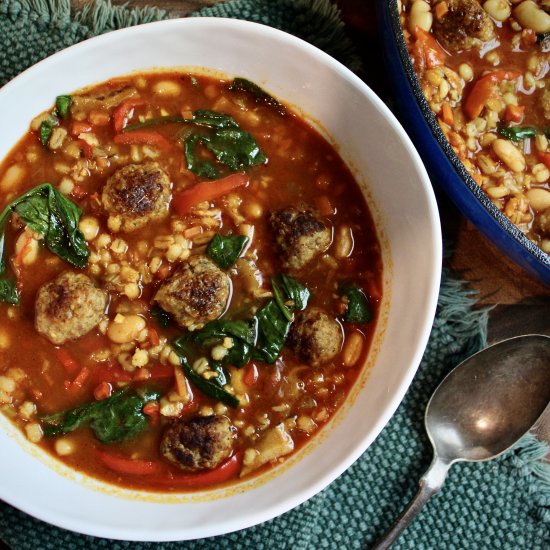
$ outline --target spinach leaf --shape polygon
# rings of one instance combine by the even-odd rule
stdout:
[[[219,177],[219,173],[213,164],[208,161],[197,161],[195,151],[200,143],[215,156],[217,161],[226,166],[233,171],[241,171],[255,165],[265,163],[267,159],[260,149],[252,135],[240,129],[219,129],[208,135],[193,133],[185,140],[185,153],[188,169],[198,175],[214,179]]]
[[[72,99],[70,95],[61,95],[56,97],[56,109],[57,113],[60,117],[64,119],[68,116],[70,107],[72,103]]]
[[[254,345],[256,340],[254,325],[250,321],[240,320],[226,320],[222,319],[207,323],[201,330],[192,332],[190,336],[195,343],[202,344],[220,340],[227,336],[236,338],[242,340],[250,345]]]
[[[0,214],[0,275],[4,274],[6,267],[6,261],[4,248],[5,240],[5,227],[10,216],[14,211],[30,229],[44,237],[44,243],[51,252],[80,269],[86,265],[89,253],[84,237],[78,228],[81,211],[78,207],[48,183],[35,187],[8,204]],[[7,301],[11,303],[18,303],[18,297],[13,283],[0,277],[0,301]]]
[[[252,135],[244,130],[231,128],[233,129],[222,129],[215,132],[211,135],[202,137],[202,141],[206,148],[212,152],[218,161],[227,166],[233,171],[241,171],[252,166],[265,163],[266,158],[260,149]]]
[[[187,168],[192,172],[201,177],[205,177],[209,179],[215,179],[219,177],[219,172],[213,163],[207,160],[198,160],[195,154],[195,150],[201,141],[203,136],[200,134],[191,134],[185,139],[184,148],[187,164]]]
[[[278,274],[272,281],[275,299],[270,301],[256,313],[255,318],[257,325],[257,343],[252,353],[252,357],[268,363],[274,363],[280,354],[293,320],[293,312],[306,309],[310,294],[309,290],[297,280],[284,274]]]
[[[44,435],[50,437],[68,433],[84,425],[88,424],[96,436],[101,442],[106,443],[121,441],[134,437],[147,426],[148,422],[142,410],[144,405],[149,401],[158,400],[161,395],[157,392],[144,392],[140,394],[125,388],[115,393],[107,399],[84,404],[70,410],[41,418]]]
[[[171,323],[171,319],[170,315],[159,306],[155,305],[150,311],[151,315],[157,322],[161,328],[165,328],[169,327]]]
[[[193,114],[192,118],[189,122],[196,124],[203,125],[213,128],[220,129],[238,129],[239,127],[238,123],[230,116],[226,114],[214,111],[204,110],[195,110]]]
[[[265,91],[259,86],[253,82],[244,78],[236,77],[229,86],[230,91],[244,92],[251,95],[255,99],[256,103],[263,103],[275,109],[280,115],[286,115],[286,109],[279,101]]]
[[[307,306],[310,295],[309,290],[297,280],[284,274],[280,274],[275,276],[272,282],[273,289],[276,285],[287,297],[287,299],[291,300],[294,311],[303,311]]]
[[[187,336],[185,335],[175,339],[172,343],[172,347],[178,355],[180,359],[180,363],[184,373],[193,385],[205,394],[234,408],[238,407],[239,401],[235,396],[226,391],[223,387],[227,382],[225,375],[222,370],[223,377],[218,374],[218,377],[207,380],[195,371],[191,366],[187,357],[189,352],[188,347]],[[214,368],[220,374],[219,366]]]
[[[51,114],[49,117],[41,122],[39,130],[39,136],[41,143],[45,146],[47,146],[54,128],[59,125],[58,119]]]
[[[221,268],[226,269],[234,265],[249,240],[247,236],[235,235],[228,235],[224,236],[220,234],[216,234],[210,242],[206,250],[206,254]]]
[[[164,124],[179,123],[184,123],[188,122],[188,120],[178,115],[167,115],[159,117],[146,120],[142,122],[138,122],[128,125],[124,127],[123,132],[127,132],[135,130]]]
[[[270,300],[254,315],[257,322],[258,339],[257,337],[257,346],[253,349],[251,357],[265,362],[271,364],[275,362],[279,356],[289,331],[291,323],[285,316],[280,307],[275,300]]]
[[[84,237],[78,228],[79,219],[82,211],[73,203],[48,183],[35,188],[14,202],[14,210],[30,229],[44,236],[46,246],[52,252],[73,265],[81,268],[86,265],[89,254]]]
[[[240,171],[255,165],[265,163],[267,159],[260,149],[253,136],[240,128],[237,122],[230,116],[219,112],[204,110],[198,110],[193,113],[192,119],[185,121],[193,124],[209,128],[208,132],[195,132],[188,135],[185,139],[184,146],[188,169],[198,175],[212,179],[219,177],[219,172],[212,162],[205,160],[198,160],[196,154],[198,146],[202,145],[213,154],[217,161],[233,171]]]
[[[255,326],[251,321],[237,320],[217,320],[207,324],[203,329],[194,332],[188,336],[188,341],[201,347],[209,349],[215,345],[221,343],[226,336],[232,339],[233,345],[228,351],[227,355],[220,361],[221,365],[232,365],[239,368],[243,366],[249,362],[252,349],[256,340],[256,335]]]
[[[15,281],[11,280],[4,279],[0,279],[0,302],[12,304],[16,305],[19,299]]]
[[[348,287],[342,287],[340,290],[343,295],[347,298],[347,310],[343,317],[345,321],[353,323],[366,323],[371,321],[372,317],[372,313],[368,303],[368,299],[362,290],[355,286],[350,286]]]
[[[275,362],[280,354],[292,322],[292,313],[307,306],[309,291],[298,281],[285,275],[278,275],[273,282],[273,287],[280,295],[281,304],[274,299],[269,300],[250,320],[218,320],[208,323],[200,330],[184,334],[173,341],[171,345],[179,356],[184,372],[198,389],[210,396],[232,406],[232,401],[238,403],[233,396],[223,389],[229,378],[222,367],[229,365],[239,368],[245,365],[253,358],[270,364]],[[198,347],[202,356],[207,355],[212,346],[220,343],[226,337],[230,337],[234,344],[220,361],[209,360],[209,367],[219,373],[217,377],[207,380],[195,372],[190,365],[188,359],[193,353],[193,346]],[[285,315],[285,311],[289,313],[290,319]]]
[[[511,140],[516,141],[520,141],[537,135],[537,129],[533,127],[506,127],[502,126],[498,128],[498,133],[504,137]]]

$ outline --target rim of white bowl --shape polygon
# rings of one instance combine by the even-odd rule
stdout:
[[[431,244],[433,248],[432,263],[429,267],[426,288],[430,289],[426,310],[427,314],[421,324],[419,337],[406,372],[393,395],[384,408],[369,435],[358,441],[344,459],[309,486],[289,496],[284,496],[277,502],[265,508],[248,512],[241,523],[236,524],[234,520],[226,521],[222,518],[217,518],[216,524],[205,530],[202,526],[164,529],[162,533],[139,531],[139,524],[133,528],[123,528],[94,524],[76,518],[61,517],[40,506],[35,506],[32,500],[17,494],[0,494],[6,502],[32,516],[53,525],[82,534],[131,541],[149,541],[156,542],[197,539],[216,536],[248,528],[274,518],[298,506],[324,489],[350,467],[368,448],[381,432],[395,412],[415,375],[425,350],[435,315],[441,276],[442,246],[438,208],[427,172],[412,142],[394,115],[376,94],[364,82],[341,63],[315,46],[289,33],[258,23],[235,19],[210,17],[193,17],[154,22],[113,31],[86,40],[55,53],[22,72],[0,89],[0,102],[4,91],[24,83],[38,67],[42,68],[56,62],[58,58],[78,53],[100,42],[106,44],[143,33],[153,28],[170,27],[199,27],[220,26],[250,33],[258,33],[298,47],[313,55],[361,90],[375,108],[382,112],[386,120],[410,155],[417,173],[423,181],[429,210],[426,214],[431,220]]]

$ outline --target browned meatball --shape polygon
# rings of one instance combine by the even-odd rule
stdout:
[[[194,256],[189,262],[184,264],[168,279],[161,285],[154,298],[163,309],[174,316],[177,322],[184,327],[196,326],[217,319],[225,311],[230,291],[229,277],[210,260],[204,256]]]
[[[233,434],[234,430],[228,418],[221,415],[196,417],[188,421],[182,420],[176,420],[167,428],[162,437],[160,449],[162,455],[185,470],[194,471],[206,469],[214,469],[230,456],[233,450]]]
[[[35,324],[36,330],[50,340],[53,344],[60,345],[67,341],[76,339],[86,334],[99,323],[107,307],[108,296],[106,292],[96,287],[90,278],[84,274],[65,271],[53,280],[43,285],[38,292],[35,307]]]
[[[317,366],[334,358],[340,351],[342,344],[342,333],[341,328],[337,321],[318,308],[311,307],[302,312],[298,313],[289,333],[287,344],[301,361],[312,366]]]
[[[293,270],[298,270],[302,268],[320,253],[324,252],[330,245],[332,236],[331,230],[310,211],[290,207],[270,214],[270,222],[274,232],[276,242],[281,252],[284,267]]]
[[[108,180],[102,192],[102,200],[104,208],[112,217],[120,219],[120,229],[125,232],[131,232],[144,226],[150,221],[164,218],[168,213],[168,209],[171,196],[171,183],[166,173],[155,163],[150,162],[141,165],[133,164],[128,165],[116,171]]]
[[[450,50],[454,51],[466,49],[470,49],[481,41],[485,42],[494,38],[494,25],[490,17],[476,0],[445,0],[448,9],[442,16],[434,18],[433,27],[434,34],[441,44]]]

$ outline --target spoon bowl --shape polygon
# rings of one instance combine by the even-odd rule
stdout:
[[[492,459],[506,451],[532,427],[550,401],[550,338],[542,335],[528,335],[509,339],[487,348],[470,357],[453,370],[441,383],[428,403],[425,416],[425,426],[436,453],[440,458],[451,462],[460,460],[477,461]]]
[[[509,449],[530,430],[543,413],[550,401],[550,337],[539,335],[525,335],[502,341],[475,354],[464,361],[445,377],[433,394],[427,406],[425,416],[425,426],[434,450],[434,457],[431,465],[420,481],[420,489],[409,505],[390,529],[375,546],[376,550],[388,548],[414,518],[430,498],[442,488],[449,466],[458,461],[483,461],[495,458]]]

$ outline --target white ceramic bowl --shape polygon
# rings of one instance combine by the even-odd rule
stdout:
[[[234,531],[260,523],[286,511],[315,495],[349,467],[370,445],[394,413],[414,375],[427,342],[436,307],[440,279],[441,243],[438,213],[430,182],[414,147],[393,115],[365,84],[341,64],[314,47],[294,37],[268,27],[235,20],[200,18],[154,23],[115,32],[86,41],[46,59],[8,83],[0,92],[0,158],[4,157],[26,130],[32,117],[51,106],[55,96],[126,73],[158,67],[206,68],[230,76],[241,76],[253,80],[285,102],[299,107],[338,148],[362,187],[375,221],[383,250],[384,272],[384,298],[371,353],[363,374],[344,407],[312,443],[280,467],[258,479],[242,483],[229,490],[193,495],[154,495],[114,488],[73,472],[26,441],[3,416],[0,420],[0,470],[2,474],[0,497],[20,509],[47,522],[82,533],[119,539],[160,541],[191,539]]]

